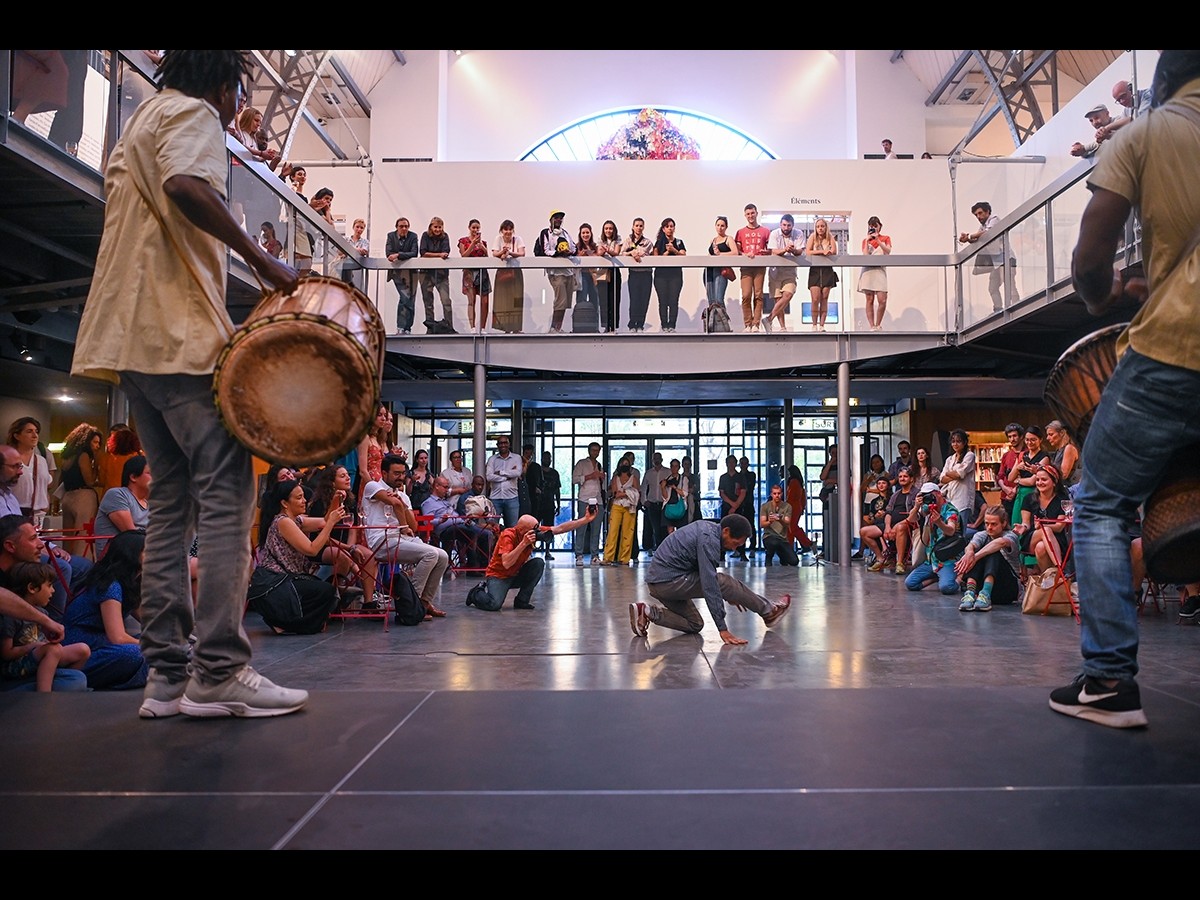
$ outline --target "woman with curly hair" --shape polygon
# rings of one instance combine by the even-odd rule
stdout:
[[[94,520],[99,504],[96,488],[99,484],[97,457],[101,447],[102,436],[99,430],[89,423],[80,423],[66,437],[61,455],[60,476],[63,495],[61,503],[64,533],[79,530]],[[88,549],[86,541],[73,540],[65,542],[65,549],[73,555],[80,555]]]
[[[126,423],[116,423],[110,427],[110,431],[104,446],[104,451],[97,460],[101,487],[101,500],[107,491],[124,486],[122,482],[125,462],[133,456],[144,455],[140,441],[135,433]]]

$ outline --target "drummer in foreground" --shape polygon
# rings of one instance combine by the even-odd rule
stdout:
[[[249,572],[249,535],[254,495],[250,455],[223,428],[212,400],[212,376],[218,356],[234,330],[225,305],[227,244],[270,286],[290,292],[297,286],[297,272],[266,253],[232,218],[225,195],[228,162],[224,136],[241,100],[249,62],[240,50],[169,50],[158,70],[163,91],[141,102],[109,158],[106,174],[107,207],[97,264],[76,343],[72,374],[118,380],[128,395],[141,441],[155,473],[141,587],[141,649],[151,667],[139,714],[145,719],[177,715],[271,717],[300,710],[308,693],[276,686],[250,668],[251,646],[241,625]],[[198,602],[193,615],[186,554],[194,530],[201,546]],[[189,666],[188,635],[198,636]]]
[[[1138,613],[1132,582],[1127,523],[1156,487],[1174,452],[1200,440],[1200,416],[1194,399],[1200,392],[1200,244],[1194,237],[1200,219],[1200,180],[1195,177],[1194,162],[1200,152],[1200,50],[1163,50],[1154,76],[1153,97],[1161,106],[1138,118],[1109,142],[1086,182],[1093,195],[1083,215],[1072,268],[1075,287],[1091,313],[1102,313],[1124,295],[1146,300],[1118,342],[1119,362],[1105,390],[1089,431],[1081,483],[1075,499],[1074,540],[1080,595],[1082,673],[1072,684],[1051,692],[1049,704],[1057,712],[1117,728],[1146,726],[1137,683]],[[1142,222],[1148,287],[1139,280],[1125,283],[1112,261],[1135,202]]]

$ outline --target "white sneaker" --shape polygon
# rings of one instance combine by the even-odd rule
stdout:
[[[583,567],[584,563],[583,562],[582,556],[575,556],[575,567]]]
[[[308,700],[308,692],[278,686],[246,664],[233,676],[216,685],[205,685],[194,677],[188,683],[179,704],[179,711],[186,715],[197,717],[270,717],[288,714],[301,710]]]
[[[188,683],[186,677],[176,682],[171,682],[155,668],[151,667],[148,674],[148,679],[144,689],[143,701],[139,709],[139,718],[163,718],[179,715],[181,698]]]
[[[591,560],[591,566],[598,566],[603,565],[602,559],[597,557],[593,556]]]

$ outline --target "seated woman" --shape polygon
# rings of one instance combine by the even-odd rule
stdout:
[[[1012,529],[1019,536],[1022,552],[1036,556],[1038,570],[1043,572],[1052,567],[1058,567],[1064,556],[1068,542],[1068,525],[1065,521],[1038,525],[1037,519],[1066,519],[1061,500],[1066,499],[1066,493],[1061,486],[1061,476],[1057,469],[1049,463],[1042,463],[1034,474],[1034,491],[1025,497],[1021,511],[1021,522]],[[1057,547],[1050,546],[1046,540],[1046,532],[1053,535]]]
[[[296,480],[285,480],[269,486],[264,511],[274,511],[273,518],[260,520],[258,561],[251,583],[250,594],[267,624],[277,633],[315,633],[323,629],[337,602],[336,592],[332,584],[316,579],[315,574],[320,564],[315,560],[327,545],[333,530],[345,514],[342,492],[336,490],[323,518],[306,517],[307,503],[303,486]],[[278,589],[286,595],[293,590],[300,603],[278,604],[273,601]]]
[[[334,529],[327,544],[319,555],[319,562],[333,566],[336,575],[344,577],[355,569],[362,582],[362,595],[378,603],[382,598],[375,595],[377,564],[374,556],[366,546],[358,540],[358,532],[353,532],[347,527],[339,527]],[[345,513],[342,525],[349,526],[361,525],[351,491],[351,477],[345,466],[332,465],[324,468],[316,478],[314,495],[307,511],[311,517],[323,518],[334,498],[339,492],[343,498]]]
[[[148,497],[151,483],[151,474],[147,458],[143,456],[133,456],[126,460],[122,473],[122,485],[107,492],[100,504],[95,520],[94,533],[96,537],[95,555],[98,560],[105,551],[111,537],[119,533],[137,530],[144,531],[149,523]]]
[[[91,655],[83,668],[89,687],[95,690],[119,690],[143,687],[147,682],[148,667],[140,649],[138,636],[131,635],[126,628],[126,618],[139,616],[142,567],[145,534],[138,531],[126,531],[111,539],[103,557],[87,574],[76,597],[67,608],[64,624],[66,629],[65,644],[86,643],[91,649]]]

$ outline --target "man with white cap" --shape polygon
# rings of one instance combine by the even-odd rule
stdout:
[[[937,583],[941,594],[958,594],[958,586],[954,563],[963,551],[966,542],[960,541],[957,550],[944,548],[940,553],[934,548],[938,541],[960,535],[962,527],[959,512],[944,496],[939,486],[931,481],[921,485],[916,501],[906,520],[911,528],[919,528],[926,555],[925,561],[915,566],[905,579],[905,587],[912,591],[918,591],[929,585]]]
[[[563,226],[565,214],[562,210],[553,210],[549,215],[550,227],[543,229],[535,246],[535,255],[551,257],[569,257],[575,254],[575,243]],[[566,311],[570,309],[576,270],[569,268],[564,269],[547,269],[546,273],[553,293],[553,315],[550,333],[562,333],[562,326]]]
[[[1100,103],[1086,112],[1085,116],[1095,131],[1094,139],[1086,144],[1075,142],[1072,146],[1070,152],[1072,156],[1086,158],[1090,158],[1096,154],[1101,144],[1111,135],[1106,127],[1112,123],[1111,115],[1106,105]]]

